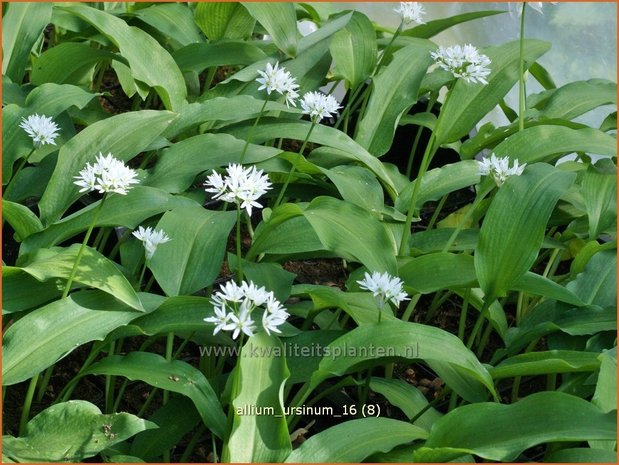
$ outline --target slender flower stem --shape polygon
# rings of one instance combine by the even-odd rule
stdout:
[[[3,198],[7,198],[8,194],[9,194],[13,187],[18,174],[23,168],[26,164],[28,160],[36,150],[36,147],[31,150],[27,156],[23,158],[14,173],[12,177],[4,191]]]
[[[390,41],[383,51],[383,53],[378,63],[373,76],[376,76],[383,65],[386,57],[391,47],[397,38],[400,34],[402,30],[404,25],[403,19],[395,32],[392,37]]]
[[[237,202],[236,234],[236,244],[237,266],[237,284],[241,284],[243,279],[242,262],[241,239],[241,213],[240,206]]]
[[[140,291],[143,280],[145,274],[146,266],[147,268],[146,258],[145,260],[142,267],[138,282],[136,286],[136,291]]]
[[[29,417],[30,411],[38,380],[39,374],[37,374],[31,378],[26,395],[20,421],[19,430],[19,435],[24,437]]]
[[[418,126],[414,141],[410,152],[406,170],[406,174],[407,178],[410,178],[412,174],[412,167],[415,156],[420,139],[422,133],[424,128],[423,126]],[[432,93],[428,101],[428,104],[426,108],[426,112],[430,112],[430,111],[436,102],[436,97],[434,93]]]
[[[42,381],[39,385],[38,392],[36,398],[36,402],[39,403],[41,402],[43,398],[50,380],[55,365],[51,365],[51,366],[47,368],[42,379]]]
[[[256,127],[264,113],[264,112],[269,101],[269,97],[268,94],[262,106],[258,116],[251,127],[249,132],[239,159],[239,164],[243,163],[245,155]]]
[[[519,68],[519,103],[518,126],[521,132],[524,128],[524,115],[526,108],[525,91],[524,72],[524,30],[525,20],[526,2],[522,2],[522,6],[520,27]]]
[[[481,309],[476,322],[469,336],[468,341],[466,345],[470,350],[472,346],[483,323],[486,316],[488,310],[491,304],[495,299],[493,298],[491,299],[487,298],[490,296],[485,296],[483,305]]]
[[[273,207],[274,208],[278,207],[281,203],[283,199],[288,186],[293,175],[295,171],[295,167],[294,164],[289,172],[284,184],[277,198]],[[312,120],[311,126],[305,139],[298,153],[302,156],[306,146],[314,128],[317,124],[316,121]]]

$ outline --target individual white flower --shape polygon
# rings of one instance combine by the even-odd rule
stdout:
[[[283,67],[279,68],[279,62],[275,62],[275,66],[268,62],[264,71],[260,70],[256,71],[262,76],[255,80],[262,85],[257,89],[260,90],[265,89],[269,95],[274,91],[282,95],[284,95],[287,106],[291,105],[296,106],[295,100],[298,96],[297,90],[299,86],[296,83],[296,79],[292,77],[290,73]]]
[[[229,322],[223,328],[224,330],[233,331],[232,338],[236,339],[241,331],[249,337],[253,336],[256,327],[253,320],[251,319],[249,309],[245,300],[242,304],[238,315],[234,313],[229,313]]]
[[[313,91],[305,94],[304,95],[301,100],[301,106],[304,114],[308,114],[314,123],[318,123],[324,118],[334,116],[337,112],[339,108],[341,108],[338,102],[333,96],[324,94],[320,92]]]
[[[234,281],[229,281],[220,286],[220,290],[214,294],[212,298],[214,305],[223,305],[227,302],[240,303],[245,297],[245,293],[242,287],[237,285]]]
[[[271,184],[268,179],[268,176],[263,174],[263,171],[257,169],[253,166],[249,168],[245,168],[239,164],[230,164],[227,169],[227,176],[223,177],[215,171],[207,177],[207,181],[204,182],[206,192],[214,193],[213,198],[231,203],[235,203],[246,210],[251,217],[252,207],[262,208],[262,205],[256,201],[271,188]]]
[[[499,187],[511,176],[520,176],[523,172],[527,164],[526,163],[519,165],[518,159],[514,160],[514,164],[510,169],[509,164],[509,157],[505,157],[499,158],[493,153],[490,158],[485,158],[478,162],[479,168],[479,176],[491,176]]]
[[[446,71],[450,72],[457,78],[461,78],[468,82],[487,84],[486,78],[491,72],[488,67],[491,63],[490,59],[484,54],[480,54],[476,47],[466,43],[464,46],[457,45],[446,48],[442,46],[435,52],[431,52],[431,56],[439,66]]]
[[[213,334],[215,335],[220,331],[225,328],[229,321],[232,314],[227,313],[225,308],[221,307],[214,307],[215,316],[204,318],[205,323],[206,322],[215,324],[215,328]]]
[[[242,291],[245,297],[251,300],[255,306],[260,306],[264,304],[272,293],[270,293],[263,287],[258,287],[252,282],[248,283],[244,281],[241,286]]]
[[[74,176],[77,180],[73,183],[80,187],[80,192],[97,190],[101,193],[114,192],[122,195],[126,195],[133,185],[138,183],[136,171],[128,167],[121,161],[117,159],[110,153],[106,156],[99,152],[94,165],[88,163],[80,172],[78,176]]]
[[[408,23],[415,22],[419,24],[426,24],[421,17],[426,13],[421,3],[415,2],[400,2],[400,6],[393,11],[400,14],[404,23]]]
[[[55,140],[58,136],[59,127],[52,119],[51,117],[47,117],[43,115],[34,114],[22,119],[22,121],[19,126],[26,131],[27,134],[32,138],[34,147],[38,148],[46,144],[55,145]]]
[[[286,321],[286,317],[280,314],[275,314],[265,311],[262,318],[262,324],[264,329],[266,333],[270,335],[272,331],[276,333],[281,333],[281,331],[278,327]]]
[[[385,273],[373,272],[371,275],[366,272],[363,280],[357,281],[361,288],[368,290],[373,293],[374,297],[377,297],[379,304],[379,308],[383,306],[386,301],[391,301],[397,308],[403,300],[409,300],[407,293],[402,290],[403,283],[399,278],[390,276],[386,271]]]
[[[163,230],[155,230],[150,227],[144,228],[141,226],[139,226],[138,230],[132,233],[136,238],[143,242],[145,250],[146,259],[151,259],[157,249],[158,245],[168,242],[171,240]]]

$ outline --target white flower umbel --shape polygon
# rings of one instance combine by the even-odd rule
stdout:
[[[440,67],[445,70],[452,73],[457,78],[461,78],[468,82],[487,84],[487,78],[491,71],[488,67],[491,63],[490,59],[484,54],[480,54],[477,48],[469,44],[463,46],[457,45],[446,48],[442,46],[435,52],[431,52],[431,56]]]
[[[399,278],[390,276],[386,271],[385,273],[373,272],[371,275],[366,272],[363,280],[357,281],[361,288],[368,290],[376,297],[380,308],[382,308],[386,302],[391,301],[397,308],[403,300],[409,300],[407,293],[402,290],[403,283]]]
[[[128,167],[121,161],[117,159],[110,153],[106,156],[101,153],[99,153],[93,166],[89,163],[82,169],[74,182],[77,186],[81,187],[80,192],[84,192],[96,190],[101,193],[117,193],[125,196],[131,188],[133,184],[139,183],[136,171]]]
[[[19,126],[24,129],[33,142],[34,147],[38,148],[46,144],[55,145],[55,140],[58,136],[59,127],[51,118],[43,115],[34,114],[22,119],[22,120]]]
[[[256,71],[262,76],[255,80],[262,85],[257,89],[260,90],[265,89],[269,95],[274,91],[284,96],[287,106],[291,105],[296,106],[295,100],[299,97],[297,90],[299,86],[296,83],[296,79],[292,77],[290,73],[283,67],[279,68],[279,62],[275,62],[275,66],[268,62],[264,71],[260,70]]]
[[[425,11],[421,3],[415,2],[400,2],[400,6],[393,11],[400,14],[402,18],[402,21],[406,24],[413,22],[420,24],[425,24],[422,18],[425,13]]]
[[[163,244],[171,240],[163,230],[155,230],[150,227],[145,228],[141,226],[139,226],[138,230],[132,233],[136,238],[143,242],[145,250],[146,259],[151,259],[157,249],[158,245]]]
[[[258,287],[252,282],[242,282],[240,286],[231,281],[220,287],[220,290],[214,293],[211,298],[211,302],[214,307],[215,315],[204,319],[205,322],[215,324],[214,335],[221,330],[233,332],[232,338],[236,339],[241,332],[250,337],[256,332],[257,326],[251,315],[255,312],[262,312],[261,321],[262,327],[267,334],[276,333],[281,333],[279,328],[287,319],[289,314],[276,298],[272,292],[268,291],[263,287]]]
[[[245,168],[239,164],[231,164],[226,168],[227,176],[223,177],[218,173],[214,171],[207,178],[204,184],[206,192],[216,194],[212,197],[230,203],[235,203],[246,210],[248,215],[251,215],[253,207],[262,208],[262,205],[256,201],[271,188],[271,184],[268,179],[268,176],[253,166],[249,168]]]
[[[305,94],[304,95],[301,100],[301,106],[304,114],[308,114],[313,122],[318,123],[324,118],[333,116],[337,114],[339,108],[341,108],[337,100],[333,96],[324,94],[320,92],[313,91]]]
[[[498,158],[494,153],[489,158],[485,158],[478,162],[479,168],[479,176],[491,176],[499,187],[511,176],[520,176],[523,172],[527,164],[526,163],[519,165],[518,159],[514,160],[514,164],[510,169],[509,164],[509,157]]]

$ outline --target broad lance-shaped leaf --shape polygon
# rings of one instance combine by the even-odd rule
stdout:
[[[377,452],[387,452],[399,445],[409,443],[418,439],[423,439],[427,437],[426,431],[407,422],[381,417],[372,417],[352,420],[331,427],[312,436],[288,456],[285,463],[323,463],[327,462],[336,463],[340,462],[359,463],[369,456]]]
[[[589,222],[589,239],[597,239],[600,233],[614,229],[616,226],[616,219],[617,171],[616,167],[611,160],[599,160],[594,166],[589,166],[583,177],[582,184],[582,195],[584,200]]]
[[[491,204],[480,231],[478,244],[475,253],[475,267],[480,286],[489,300],[502,296],[527,272],[534,262],[542,245],[546,226],[555,205],[563,193],[568,189],[575,179],[575,174],[561,171],[547,164],[536,164],[527,167],[521,176],[512,176],[500,187]]]
[[[373,79],[372,92],[364,116],[360,121],[356,133],[355,140],[372,154],[380,156],[387,152],[391,146],[399,118],[407,110],[417,101],[419,87],[422,79],[432,61],[430,53],[434,47],[431,42],[420,39],[418,43],[410,44],[394,53],[393,60]]]
[[[444,106],[441,110],[441,117],[435,133],[437,145],[453,142],[464,136],[490,111],[501,101],[518,80],[519,76],[519,40],[481,51],[491,59],[490,72],[487,85],[469,83],[462,79],[458,79],[449,93]],[[525,39],[524,44],[525,70],[550,48],[550,44],[539,40]]]
[[[425,446],[431,448],[442,448],[457,449],[464,453],[470,453],[485,459],[495,461],[514,462],[524,450],[540,444],[558,442],[579,442],[589,440],[614,440],[616,436],[616,412],[604,413],[590,403],[580,398],[560,392],[539,392],[531,395],[511,405],[506,405],[495,403],[479,403],[460,407],[448,413],[435,423]]]
[[[298,37],[296,14],[294,4],[285,2],[277,3],[268,3],[244,2],[243,5],[254,18],[265,28],[271,39],[280,50],[290,57],[294,57],[297,53]]]
[[[75,282],[99,289],[115,297],[136,310],[144,311],[142,305],[133,287],[113,262],[97,251],[89,247],[85,247],[75,275]],[[29,261],[27,265],[21,269],[41,281],[45,281],[55,278],[68,279],[82,244],[75,244],[66,249],[56,248],[38,250]]]
[[[128,62],[135,80],[142,82],[151,87],[158,93],[166,109],[175,110],[181,106],[186,99],[187,91],[183,75],[171,56],[152,36],[139,28],[130,26],[123,20],[106,12],[85,5],[73,4],[69,6],[56,7],[64,11],[73,14],[91,25],[107,37],[119,49],[120,53]]]
[[[379,324],[361,326],[334,341],[325,350],[325,355],[311,381],[311,388],[315,388],[323,381],[333,376],[340,376],[380,359],[401,357],[410,360],[424,360],[458,395],[471,402],[478,402],[486,399],[489,392],[496,397],[495,388],[488,372],[475,356],[455,335],[431,326],[399,321],[384,321]]]
[[[102,414],[98,407],[84,400],[72,400],[67,402],[56,404],[44,410],[27,423],[25,437],[3,436],[3,454],[19,462],[80,462],[85,459],[96,455],[103,450],[111,447],[143,431],[157,428],[156,424],[128,413]]]
[[[592,372],[600,368],[600,362],[596,353],[565,350],[549,350],[551,351],[525,353],[507,359],[503,361],[495,367],[490,369],[491,376],[495,379],[519,376],[527,376],[549,374],[553,373]]]
[[[157,229],[163,230],[171,238],[170,242],[159,248],[150,261],[149,266],[162,289],[168,296],[181,295],[189,295],[211,284],[219,274],[225,251],[228,236],[235,222],[236,212],[232,211],[224,212],[206,210],[197,204],[181,206],[165,213],[157,225]]]
[[[194,14],[196,23],[211,43],[224,39],[244,39],[250,36],[254,28],[256,21],[240,3],[230,2],[198,2],[195,6]]]
[[[177,115],[171,112],[163,111],[144,110],[116,115],[88,126],[63,146],[60,150],[56,167],[39,204],[42,222],[47,225],[59,219],[66,209],[80,196],[79,189],[74,183],[74,177],[85,167],[88,162],[93,162],[100,151],[105,155],[109,152],[122,161],[128,161],[147,147],[160,134]]]
[[[105,358],[89,367],[79,375],[80,377],[90,374],[123,376],[131,380],[141,380],[153,386],[189,397],[195,405],[205,425],[219,438],[223,438],[225,430],[226,420],[222,407],[213,389],[208,381],[200,371],[187,363],[177,360],[169,361],[157,354],[146,352],[132,352],[125,356],[117,355]]]
[[[283,387],[290,374],[286,364],[283,345],[276,336],[259,333],[248,339],[242,350],[238,363],[233,373],[231,404],[233,411],[232,427],[229,438],[224,446],[222,461],[227,462],[239,463],[256,462],[275,463],[283,461],[289,454],[292,449],[283,404]]]
[[[593,79],[585,81],[571,82],[564,86],[552,91],[549,99],[542,104],[541,115],[546,118],[553,118],[572,119],[598,107],[604,105],[617,104],[617,87],[616,83],[602,79]]]
[[[427,23],[419,25],[407,30],[402,31],[401,35],[406,36],[429,39],[437,34],[458,24],[489,16],[505,13],[505,11],[490,11],[482,11],[470,12],[452,16],[447,18],[429,21]]]
[[[4,385],[12,385],[28,379],[55,363],[81,345],[94,340],[102,340],[115,328],[125,325],[144,314],[128,307],[109,295],[99,291],[83,291],[70,294],[67,298],[56,301],[27,314],[9,327],[3,337],[2,381]]]

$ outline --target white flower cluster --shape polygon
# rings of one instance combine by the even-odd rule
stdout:
[[[34,114],[22,119],[22,121],[19,126],[27,132],[28,136],[32,138],[34,147],[38,148],[46,144],[55,145],[55,140],[58,136],[59,127],[51,118],[43,115]]]
[[[257,328],[256,324],[252,317],[253,312],[262,311],[261,323],[263,328],[269,336],[272,332],[281,333],[278,327],[286,321],[289,315],[287,311],[275,297],[273,292],[268,291],[263,287],[258,287],[252,282],[243,282],[240,286],[231,281],[220,287],[220,291],[213,294],[211,301],[214,307],[215,316],[205,318],[204,321],[215,324],[214,335],[222,330],[227,331],[233,331],[232,338],[236,339],[241,332],[250,337],[254,335]]]
[[[260,70],[257,71],[262,77],[256,79],[256,81],[262,85],[257,89],[260,90],[265,89],[269,95],[274,91],[284,96],[287,106],[291,105],[296,106],[295,100],[300,96],[297,91],[299,86],[296,83],[296,79],[292,77],[290,73],[283,67],[279,68],[279,62],[276,62],[275,65],[267,64],[264,71]]]
[[[80,187],[80,192],[84,192],[97,190],[101,193],[114,192],[125,196],[132,187],[132,184],[138,183],[136,171],[128,167],[121,161],[117,159],[110,153],[106,156],[101,153],[99,153],[93,166],[89,163],[80,172],[78,176],[74,176],[77,180],[73,183]]]
[[[371,275],[366,272],[363,280],[357,281],[361,288],[368,290],[377,298],[380,309],[387,301],[391,301],[397,308],[403,300],[409,300],[407,293],[403,291],[402,287],[403,283],[399,278],[390,276],[386,271],[385,273],[373,272]]]
[[[490,158],[485,158],[478,162],[479,168],[479,176],[492,176],[497,186],[501,186],[509,176],[520,176],[523,172],[527,164],[526,163],[519,165],[518,159],[514,160],[514,164],[510,169],[509,164],[509,157],[497,158],[495,154],[493,153]]]
[[[308,92],[303,97],[301,101],[301,106],[304,114],[308,114],[313,122],[317,123],[324,118],[334,116],[340,107],[339,103],[333,96],[324,94],[320,92]]]
[[[138,229],[132,233],[137,239],[143,242],[145,250],[145,255],[147,260],[151,259],[159,245],[170,241],[171,240],[163,230],[155,230],[150,227],[144,228],[140,225]]]
[[[431,52],[431,56],[440,67],[445,70],[452,73],[457,78],[461,78],[468,82],[487,84],[486,78],[490,73],[489,66],[491,62],[487,56],[479,53],[478,49],[469,44],[463,46],[457,45],[446,48],[442,46],[435,52]]]
[[[419,24],[426,24],[421,17],[426,13],[421,3],[415,2],[400,2],[399,8],[394,9],[395,12],[400,14],[404,23],[408,23],[415,22]]]
[[[263,174],[263,171],[257,169],[253,166],[249,168],[245,168],[239,164],[229,164],[226,170],[228,176],[223,177],[214,170],[204,183],[206,187],[204,191],[216,194],[213,198],[222,200],[231,203],[235,203],[246,210],[251,217],[252,207],[262,208],[262,205],[256,201],[271,188],[271,184],[268,179],[268,176]]]

